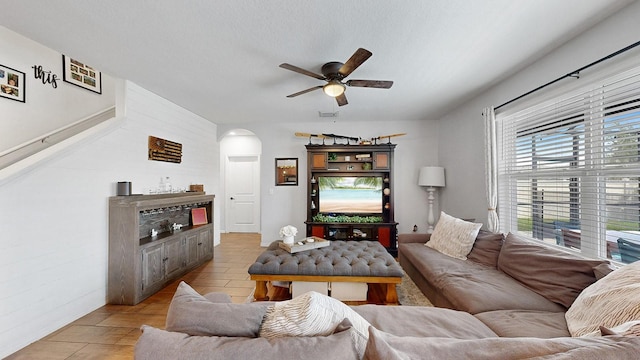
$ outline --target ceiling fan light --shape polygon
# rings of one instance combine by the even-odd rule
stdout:
[[[332,97],[337,97],[343,94],[345,90],[345,86],[343,84],[336,80],[332,80],[323,87],[323,89],[324,93]]]

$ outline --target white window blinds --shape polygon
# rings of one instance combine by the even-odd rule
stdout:
[[[499,159],[499,207],[502,220],[502,231],[517,233],[550,243],[566,247],[590,257],[603,257],[627,263],[640,259],[640,68],[624,73],[514,114],[505,116],[497,115]]]

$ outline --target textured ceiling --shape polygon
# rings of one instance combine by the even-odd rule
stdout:
[[[341,0],[306,1],[292,0],[179,1],[173,0],[39,0],[17,1],[1,0],[0,24],[51,48],[85,62],[115,77],[127,79],[215,123],[290,121],[317,121],[319,112],[340,111],[340,118],[359,120],[409,120],[436,119],[455,106],[532,62],[632,1],[628,0],[417,0],[404,1],[372,0],[353,1]],[[374,55],[347,79],[394,80],[392,89],[347,88],[348,105],[338,108],[334,99],[316,91],[290,99],[284,96],[324,83],[319,80],[279,68],[279,64],[285,62],[319,73],[321,65],[330,61],[345,62],[359,46],[370,50]]]

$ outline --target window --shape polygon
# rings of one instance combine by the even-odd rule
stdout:
[[[636,69],[555,99],[509,115],[497,115],[499,163],[499,207],[503,231],[518,233],[548,243],[565,247],[589,257],[600,257],[628,263],[640,259],[640,69]]]

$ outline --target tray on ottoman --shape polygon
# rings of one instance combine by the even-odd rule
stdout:
[[[299,241],[297,241],[292,244],[286,244],[283,242],[279,242],[279,247],[291,253],[296,253],[302,251],[315,249],[325,247],[330,245],[330,241],[316,236],[311,236],[313,237],[308,237]],[[308,240],[313,240],[311,242]]]

